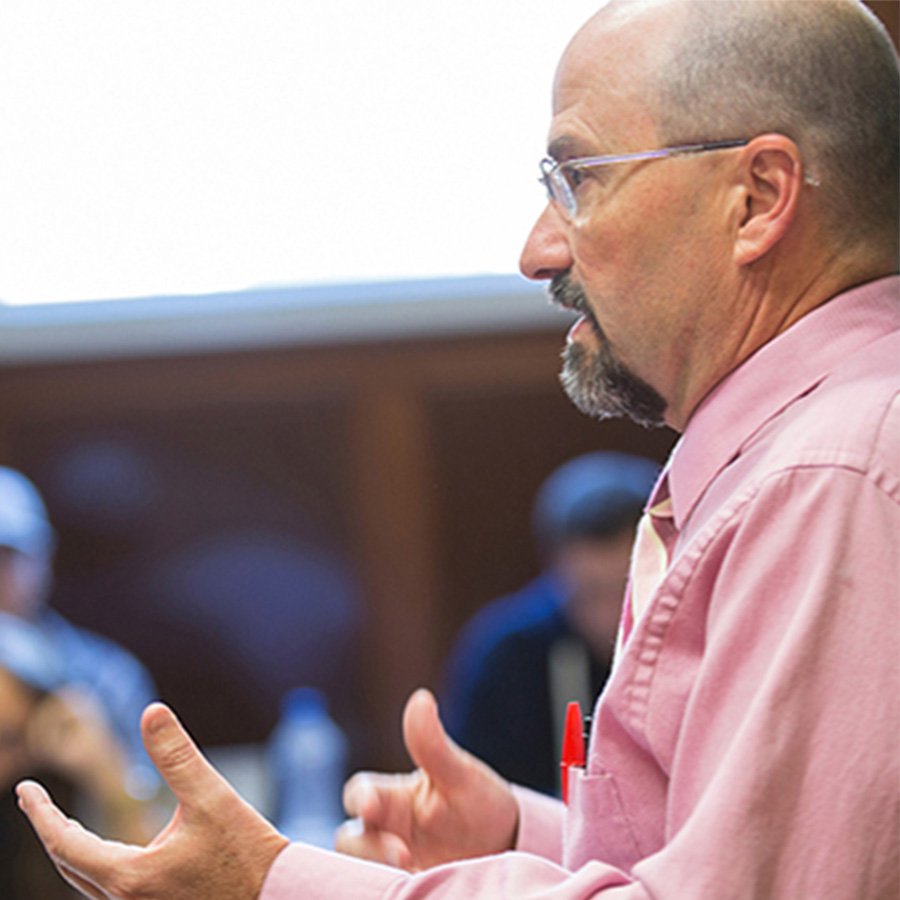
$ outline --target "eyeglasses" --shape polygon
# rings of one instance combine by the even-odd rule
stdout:
[[[746,139],[734,139],[720,141],[683,145],[633,153],[569,159],[561,162],[548,158],[543,159],[540,164],[541,173],[540,180],[545,186],[549,198],[560,210],[566,219],[570,221],[575,218],[578,212],[577,190],[582,182],[582,172],[587,169],[627,162],[662,159],[676,156],[696,154],[745,146],[750,142]]]

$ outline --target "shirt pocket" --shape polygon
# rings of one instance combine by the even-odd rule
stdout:
[[[628,871],[643,857],[624,809],[613,775],[603,771],[588,774],[584,769],[572,768],[569,775],[569,803],[566,816],[566,836],[563,862],[567,869],[574,871],[594,859]]]

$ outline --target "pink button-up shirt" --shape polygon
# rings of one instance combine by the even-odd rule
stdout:
[[[570,779],[570,808],[520,788],[520,842],[515,852],[433,868],[415,875],[294,844],[278,855],[260,900],[500,900],[583,900],[587,898],[678,900],[761,898],[768,900],[896,900],[900,891],[900,766],[900,615],[900,281],[893,276],[849,291],[815,310],[752,356],[703,400],[672,455],[668,478],[679,535],[670,567],[635,627],[595,712],[587,769]]]

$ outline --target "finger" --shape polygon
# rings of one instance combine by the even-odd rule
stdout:
[[[391,775],[363,772],[355,775],[345,784],[343,795],[344,806],[348,816],[361,819],[369,828],[397,833],[403,836],[408,835],[411,824],[411,803],[416,786],[422,781],[418,773]]]
[[[368,828],[358,818],[342,823],[335,835],[335,849],[339,852],[359,858],[382,863],[398,868],[409,869],[412,863],[412,855],[404,841],[395,835],[384,831]]]
[[[464,782],[471,765],[471,759],[447,734],[440,720],[436,701],[433,695],[425,689],[420,689],[411,696],[404,711],[403,724],[404,738],[408,752],[417,766],[425,772],[436,785],[451,788],[455,785]]]
[[[25,781],[19,784],[16,790],[19,800],[19,805],[28,818],[50,857],[59,868],[64,868],[72,875],[88,882],[105,883],[122,863],[133,856],[134,849],[118,843],[103,840],[86,830],[76,821],[68,818],[55,806],[46,791],[38,783]]]
[[[142,735],[147,752],[176,797],[183,806],[186,816],[200,804],[222,795],[224,790],[230,791],[227,783],[205,758],[172,711],[162,703],[153,703],[144,711],[141,722]]]

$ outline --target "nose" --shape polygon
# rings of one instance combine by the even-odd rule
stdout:
[[[520,257],[520,270],[525,277],[534,280],[546,280],[570,269],[573,262],[563,219],[552,203],[548,203],[543,212],[531,230]]]

